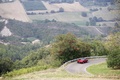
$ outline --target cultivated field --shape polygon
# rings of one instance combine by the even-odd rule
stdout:
[[[27,11],[42,10],[46,10],[46,8],[41,1],[23,1],[22,3],[26,10]]]
[[[44,2],[43,0],[43,3],[46,7],[48,11],[55,10],[60,10],[58,9],[62,7],[62,9],[63,7],[65,11],[74,12],[84,11],[88,11],[89,10],[78,3],[80,2],[75,2],[71,4],[67,3],[63,3],[57,4],[58,3],[54,4],[49,4],[48,2]]]
[[[15,0],[15,2],[7,3],[1,3],[0,6],[0,16],[1,16],[5,18],[15,19],[18,20],[26,22],[29,22],[30,20],[28,16],[27,16],[25,11],[22,5],[19,1],[20,0]]]
[[[89,16],[89,9],[88,9],[84,7],[80,4],[78,3],[80,2],[76,2],[69,4],[71,3],[61,3],[49,4],[49,2],[46,2],[42,1],[42,3],[43,3],[47,10],[42,10],[28,11],[26,12],[32,13],[33,12],[38,14],[38,15],[29,15],[29,18],[32,20],[45,20],[46,19],[51,20],[55,19],[57,21],[65,22],[70,23],[74,23],[78,25],[85,25],[86,24],[86,20],[87,22],[89,18],[88,16]],[[81,16],[81,12],[85,12],[88,13],[88,15],[87,17],[83,17]],[[58,12],[60,7],[61,9],[61,6],[64,10],[64,12],[58,13],[57,10]],[[51,13],[51,10],[53,10],[57,13]],[[43,14],[39,14],[40,13],[44,13]],[[46,13],[47,12],[49,13]]]
[[[35,20],[43,20],[47,19],[51,20],[54,19],[58,21],[70,23],[74,23],[80,25],[81,24],[85,24],[86,22],[87,20],[88,22],[88,17],[83,17],[81,16],[81,12],[65,12],[61,13],[57,13],[51,14],[37,15],[29,15],[30,19]]]
[[[101,17],[105,20],[114,20],[116,18],[120,18],[119,14],[120,16],[120,10],[113,10],[109,11],[108,12],[107,7],[103,7],[102,10],[100,10],[95,12],[94,11],[92,15],[94,16]]]

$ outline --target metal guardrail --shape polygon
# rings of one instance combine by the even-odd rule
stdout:
[[[91,56],[89,57],[85,57],[83,58],[91,59],[102,58],[106,58],[106,56]],[[74,59],[66,62],[60,67],[63,67],[72,62],[74,62],[78,60],[79,59],[80,59],[82,58],[78,58],[76,59]]]

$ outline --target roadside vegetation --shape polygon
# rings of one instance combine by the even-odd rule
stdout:
[[[91,66],[92,67],[87,68],[88,72],[89,72],[97,76],[105,77],[114,78],[118,78],[119,80],[120,76],[120,57],[119,59],[120,55],[120,41],[119,43],[120,39],[120,32],[113,34],[108,37],[108,42],[107,40],[105,44],[107,51],[108,55],[107,53],[107,62],[105,63],[100,64]]]
[[[53,40],[55,41],[48,46],[50,47],[45,47],[41,48],[37,47],[32,50],[34,51],[28,51],[26,56],[24,57],[22,57],[18,60],[16,57],[13,61],[12,58],[15,55],[11,53],[13,56],[9,57],[9,61],[6,55],[6,59],[4,56],[6,54],[5,49],[6,46],[1,45],[1,50],[3,50],[4,54],[1,54],[1,59],[0,63],[1,67],[0,69],[2,73],[1,74],[7,73],[6,74],[2,76],[7,76],[11,77],[14,76],[28,73],[34,71],[44,70],[45,69],[58,67],[62,65],[65,62],[69,60],[75,59],[76,58],[89,56],[93,55],[97,56],[101,55],[107,55],[107,51],[102,42],[97,41],[93,42],[85,42],[79,39],[74,35],[70,33],[66,33],[68,34],[63,34],[58,36]],[[22,55],[24,52],[23,50]],[[8,72],[11,71],[13,72]],[[15,48],[14,50],[16,50]],[[7,64],[6,62],[7,60]],[[32,49],[32,46],[31,47]]]
[[[120,57],[119,59],[120,55],[120,32],[110,35],[108,40],[106,44],[106,46],[109,51],[107,63],[108,67],[115,69],[120,69]]]
[[[0,74],[5,77],[12,77],[28,73],[35,71],[45,70],[51,68],[55,68],[59,67],[65,62],[76,58],[90,56],[98,56],[107,55],[108,57],[107,62],[107,66],[106,64],[104,64],[100,66],[105,66],[106,65],[107,68],[112,70],[113,69],[116,74],[118,68],[118,71],[119,69],[120,64],[119,57],[119,48],[120,50],[119,43],[119,37],[120,33],[119,32],[112,35],[110,36],[113,36],[108,38],[111,39],[105,42],[99,41],[85,41],[81,39],[79,39],[74,35],[70,33],[59,35],[56,38],[55,36],[54,42],[49,45],[48,47],[32,46],[31,44],[31,48],[29,44],[29,46],[24,46],[20,48],[21,47],[9,46],[1,45],[0,43],[0,50],[3,52],[0,52],[0,69],[1,73]],[[94,66],[95,70],[97,67],[95,68]],[[25,47],[25,51],[24,49]],[[31,50],[32,48],[32,52]],[[9,56],[8,54],[9,52]],[[95,71],[94,69],[93,71]],[[118,72],[119,75],[119,71]],[[17,54],[18,53],[20,54]]]

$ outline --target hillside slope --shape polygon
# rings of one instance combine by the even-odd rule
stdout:
[[[0,6],[0,16],[4,17],[5,18],[14,19],[19,20],[25,22],[29,22],[30,20],[28,16],[27,16],[25,11],[22,5],[19,0],[15,0],[14,2],[8,3],[1,3]]]
[[[60,9],[58,8],[62,8],[60,7],[64,8],[65,11],[74,12],[84,11],[88,11],[89,10],[78,3],[80,2],[75,2],[71,4],[67,3],[63,3],[59,4],[60,3],[52,4],[47,3],[49,2],[44,2],[43,0],[43,4],[46,6],[47,10],[51,11],[52,10],[56,10],[56,11]]]

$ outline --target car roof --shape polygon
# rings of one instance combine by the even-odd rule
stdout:
[[[85,58],[79,58],[82,60],[87,59]]]

